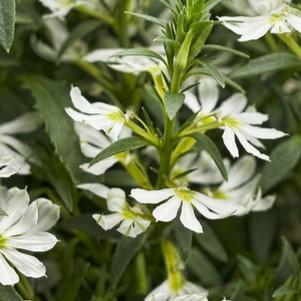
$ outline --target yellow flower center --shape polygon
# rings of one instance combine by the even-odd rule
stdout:
[[[227,118],[223,119],[224,124],[232,128],[238,128],[240,126],[240,122],[238,120],[231,117],[225,117]]]
[[[112,112],[108,113],[107,117],[112,121],[117,122],[124,122],[125,120],[124,114],[120,111],[115,111],[117,112]]]
[[[180,189],[176,189],[176,195],[183,201],[191,203],[193,199],[194,193],[187,188],[178,188]]]
[[[123,209],[122,214],[123,218],[127,220],[133,220],[137,218],[137,214],[136,216],[135,212],[133,212],[129,206],[127,206]]]
[[[3,248],[5,248],[7,243],[7,239],[4,237],[0,235],[0,249]]]

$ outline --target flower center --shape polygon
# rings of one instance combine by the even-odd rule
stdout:
[[[0,249],[3,248],[5,248],[6,247],[7,239],[4,237],[0,235]]]
[[[123,123],[125,120],[124,114],[119,110],[118,111],[110,112],[109,112],[107,116],[111,121]]]
[[[238,120],[231,117],[227,117],[223,119],[224,124],[232,128],[238,128],[240,126],[240,122]]]
[[[122,214],[123,218],[127,220],[132,220],[136,219],[137,216],[136,215],[129,207],[127,207],[123,209]]]
[[[193,199],[194,193],[187,188],[178,188],[180,189],[176,189],[176,195],[183,201],[191,203]]]

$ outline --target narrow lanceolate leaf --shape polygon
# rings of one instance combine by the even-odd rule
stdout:
[[[15,4],[15,0],[1,0],[0,3],[0,44],[8,53],[13,43],[15,24],[16,11]]]
[[[23,299],[16,291],[13,287],[8,286],[4,286],[0,285],[0,301],[23,301]]]
[[[102,24],[100,21],[96,20],[89,20],[81,24],[80,22],[78,26],[75,27],[75,28],[68,37],[63,44],[58,54],[57,59],[59,61],[60,61],[63,55],[78,39],[82,38],[89,33],[93,31],[101,24]]]
[[[239,56],[245,58],[249,58],[249,55],[243,52],[227,47],[221,45],[207,44],[208,45],[204,45],[203,49],[206,50],[223,51],[231,53],[234,55]]]
[[[222,1],[220,0],[210,0],[206,2],[204,6],[204,10],[208,12]]]
[[[293,68],[292,69],[301,69],[301,60],[296,56],[292,54],[284,53],[274,53],[272,54],[266,55],[256,59],[252,60],[246,65],[234,71],[231,77],[234,78],[243,78],[250,77],[263,74],[263,73],[272,72]]]
[[[169,92],[166,92],[165,97],[165,101],[166,109],[169,119],[172,120],[176,115],[184,103],[185,97],[185,95],[183,94],[177,94]]]
[[[263,192],[266,192],[274,187],[283,180],[287,177],[300,160],[301,156],[301,136],[297,135],[290,138],[277,146],[273,151],[271,155],[271,162],[267,163],[263,170],[261,181],[261,185]]]
[[[228,177],[226,169],[222,159],[222,157],[217,147],[213,141],[210,138],[203,134],[199,133],[193,135],[192,136],[197,142],[196,146],[198,150],[199,149],[205,150],[211,157],[214,161],[224,179],[228,181]]]
[[[138,13],[130,12],[127,11],[126,13],[140,18],[150,22],[158,25],[162,27],[165,27],[166,26],[166,22],[164,22],[164,21],[160,19],[149,15],[143,14]]]
[[[161,62],[165,62],[161,55],[154,51],[150,49],[141,47],[142,48],[136,48],[123,50],[116,53],[111,57],[134,56],[142,56],[154,58],[163,61]]]
[[[69,106],[71,102],[69,94],[70,88],[66,83],[60,81],[56,81],[40,76],[26,76],[24,79],[24,85],[32,94],[36,101],[36,106],[46,127],[46,131],[55,148],[57,154],[70,174],[74,182],[80,183],[92,180],[92,178],[78,167],[86,160],[81,153],[78,137],[75,132],[73,122],[65,112],[65,108]]]
[[[225,86],[225,76],[213,65],[207,62],[203,61],[199,61],[200,63],[203,67],[208,75],[212,76],[219,84],[220,86],[224,88]]]
[[[144,140],[142,138],[136,137],[127,137],[129,138],[125,138],[121,139],[110,145],[99,153],[96,157],[91,160],[90,165],[92,165],[102,160],[117,154],[121,153],[138,149],[143,147],[147,145],[148,143]]]
[[[195,234],[195,238],[198,243],[207,253],[215,258],[220,261],[225,262],[228,260],[228,256],[226,251],[222,244],[214,232],[208,225],[203,222],[202,221],[202,225],[204,229],[204,233],[199,234]]]
[[[122,276],[130,262],[143,246],[147,239],[148,235],[146,233],[134,239],[125,237],[122,238],[117,245],[115,252],[113,256],[111,271],[111,284],[114,288]]]

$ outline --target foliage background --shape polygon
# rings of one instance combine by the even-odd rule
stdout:
[[[42,161],[42,165],[33,165],[32,175],[25,177],[15,176],[1,183],[7,186],[28,187],[32,197],[45,196],[61,206],[61,220],[54,230],[61,241],[54,250],[40,257],[48,268],[48,278],[36,281],[23,280],[15,289],[0,287],[0,301],[12,301],[25,299],[54,301],[99,300],[142,300],[145,295],[165,278],[163,260],[154,238],[150,240],[144,235],[134,240],[122,237],[114,232],[104,232],[90,217],[91,213],[105,208],[103,201],[89,194],[78,191],[74,185],[89,180],[89,176],[78,169],[78,165],[84,161],[79,148],[79,144],[72,122],[63,110],[70,102],[69,91],[72,84],[79,86],[92,99],[110,99],[113,103],[117,102],[124,108],[145,106],[158,125],[161,119],[144,89],[144,83],[150,80],[145,73],[137,77],[115,72],[102,65],[96,71],[80,62],[79,57],[88,51],[98,48],[129,47],[136,45],[149,45],[158,32],[154,25],[123,13],[132,1],[124,0],[113,1],[111,16],[113,25],[73,10],[64,23],[57,25],[66,27],[71,36],[62,43],[58,43],[62,29],[49,30],[49,20],[42,19],[46,11],[36,0],[20,0],[16,6],[16,25],[13,44],[9,53],[0,49],[0,122],[5,122],[27,111],[38,110],[45,126],[35,133],[27,135],[24,140],[31,145]],[[186,272],[190,280],[210,289],[212,300],[219,300],[226,295],[233,301],[272,300],[280,301],[301,300],[300,244],[301,240],[301,164],[301,111],[300,58],[290,53],[283,44],[272,45],[269,39],[239,44],[236,36],[217,24],[208,42],[223,45],[249,53],[250,59],[234,57],[231,53],[208,53],[219,68],[228,74],[244,88],[249,99],[258,109],[270,116],[270,126],[280,129],[290,134],[288,138],[267,144],[268,153],[272,153],[272,163],[259,163],[263,174],[261,185],[265,193],[274,193],[278,195],[275,207],[266,213],[254,213],[242,218],[230,218],[220,221],[206,222],[205,234],[192,236],[176,223],[172,224],[167,235],[173,239],[180,248],[187,267]],[[111,186],[130,187],[133,181],[118,166],[97,180]],[[135,10],[164,18],[161,14],[163,6],[159,1],[139,0]],[[4,33],[0,30],[1,44],[7,49],[11,41],[9,29],[10,15],[0,13],[0,28],[5,28]],[[234,14],[225,1],[214,8],[213,17]],[[0,12],[4,7],[14,4],[9,0],[0,0]],[[221,93],[231,95],[233,88],[228,86]],[[221,149],[226,153],[221,143],[217,141]],[[184,110],[183,116],[190,114]],[[46,47],[54,50],[49,52]]]

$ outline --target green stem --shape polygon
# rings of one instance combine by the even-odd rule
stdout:
[[[277,36],[287,45],[290,50],[294,53],[301,59],[301,48],[297,42],[291,34],[282,34]]]
[[[136,261],[136,271],[138,286],[138,293],[142,295],[143,295],[147,294],[148,290],[148,280],[146,267],[146,263],[145,256],[143,252],[142,252],[137,256]]]
[[[100,20],[106,24],[111,26],[112,28],[114,25],[114,18],[107,14],[103,12],[95,10],[90,9],[87,7],[83,5],[79,5],[81,6],[76,6],[75,9],[80,12],[89,16],[96,18]]]

